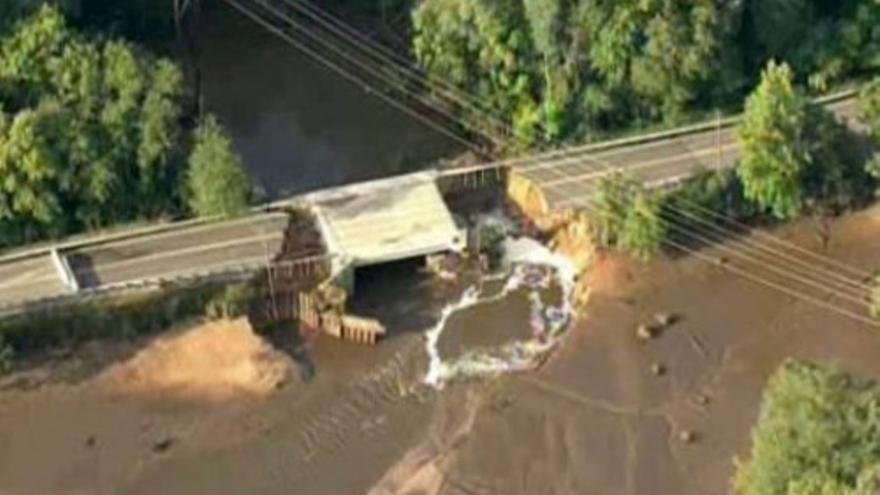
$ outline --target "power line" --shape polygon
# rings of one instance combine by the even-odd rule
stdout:
[[[487,134],[476,125],[464,121],[446,109],[438,106],[417,91],[410,90],[398,81],[392,78],[390,74],[384,73],[381,68],[373,67],[369,63],[346,51],[304,25],[296,21],[289,15],[272,6],[265,0],[258,0],[258,4],[266,9],[293,28],[343,59],[381,81],[396,89],[406,96],[420,103],[441,115],[452,122],[462,126],[475,134],[483,136],[490,142],[501,141],[503,138]]]
[[[763,247],[763,252],[770,252],[774,254],[779,254],[786,259],[791,260],[803,267],[805,264],[808,268],[812,268],[812,266],[808,265],[804,262],[785,253],[779,253],[775,251],[771,248],[767,248],[762,245],[748,241],[752,244],[756,245],[760,251]],[[706,221],[696,216],[689,212],[686,212],[687,215],[694,219],[706,225],[708,225],[713,229],[717,231],[723,230],[714,224]],[[837,273],[832,273],[833,277],[832,278],[839,280],[843,279],[846,283],[867,288],[864,284],[861,284],[845,278],[846,277],[840,277]],[[555,184],[552,182],[549,184],[542,184],[543,187],[551,187]],[[568,178],[557,182],[560,184],[570,181]],[[359,33],[358,31],[351,28],[347,28],[350,32]],[[371,39],[360,34],[359,39],[365,39],[363,38],[369,39],[373,43]],[[745,243],[739,242],[738,245],[750,245],[749,243]],[[579,177],[574,179],[580,182],[581,178]],[[716,136],[716,139],[720,139],[720,136]],[[383,59],[388,60],[384,56]],[[715,213],[716,217],[719,214]],[[542,164],[545,166],[547,164]]]
[[[798,299],[832,311],[860,322],[880,328],[880,322],[867,316],[822,299],[791,288],[736,266],[729,262],[718,262],[720,260],[700,251],[668,238],[664,236],[661,243],[720,267],[725,270],[764,286],[772,288]],[[692,234],[688,233],[686,228],[670,224],[669,221],[661,218],[665,225],[680,229],[688,235],[693,238]],[[591,211],[596,212],[593,206],[587,202],[581,201],[579,205]],[[781,273],[786,274],[787,270],[780,270]],[[833,289],[826,292],[834,294]],[[864,300],[859,304],[867,304]]]
[[[337,17],[306,0],[282,0],[301,13],[309,17],[347,42],[353,47],[382,63],[393,66],[416,82],[424,85],[427,89],[452,100],[465,110],[469,110],[486,117],[509,136],[514,134],[512,127],[489,107],[482,105],[482,100],[437,77],[430,73],[424,71],[411,61],[350,26]]]
[[[785,246],[799,253],[807,255],[810,259],[824,263],[828,266],[833,266],[835,270],[844,271],[859,275],[859,281],[854,281],[836,271],[832,271],[828,268],[816,267],[812,264],[807,265],[812,269],[829,274],[832,279],[845,280],[849,283],[867,289],[871,288],[861,281],[872,275],[828,257],[820,255],[766,233],[760,233],[759,237],[763,239],[773,239],[773,243],[780,246]],[[564,185],[586,183],[608,175],[623,168],[589,155],[583,155],[583,159],[596,165],[602,171],[585,174],[586,180],[582,179],[567,181],[558,181],[547,183],[538,183],[542,188],[557,189]],[[746,225],[731,217],[711,210],[694,201],[685,198],[680,201],[685,205],[696,210],[707,212],[714,218],[721,219],[727,224],[750,230]],[[742,233],[741,232],[720,226],[704,218],[698,217],[695,213],[672,205],[667,205],[669,210],[697,219],[702,223],[707,225],[711,224],[716,231],[722,230],[728,234],[735,236]],[[793,259],[791,254],[785,253],[771,247],[764,247],[764,251],[774,251],[784,258]],[[559,159],[563,161],[570,163],[576,162],[582,157],[577,156]],[[744,242],[759,246],[759,241],[748,240]],[[570,203],[577,198],[571,198],[563,203]],[[808,262],[800,261],[801,265]]]
[[[870,287],[860,281],[856,281],[838,273],[829,270],[820,266],[816,266],[786,253],[752,240],[736,241],[740,244],[760,246],[762,250],[778,256],[784,260],[797,260],[793,262],[807,268],[813,276],[828,283],[840,283],[840,281],[869,291]],[[668,204],[665,209],[670,212],[696,219],[705,225],[711,225],[716,232],[722,232],[725,236],[736,237],[740,232],[725,228],[704,219],[684,209]],[[586,155],[587,160],[593,162],[604,169],[604,173],[591,176],[590,182],[613,173],[621,168]],[[557,189],[564,184],[557,183],[552,185],[539,184],[542,188]],[[706,209],[696,202],[685,200],[684,204]],[[566,201],[566,203],[580,203],[576,197]],[[821,260],[826,260],[829,258],[814,254],[812,256]],[[722,213],[715,216],[725,217]],[[778,239],[779,244],[786,242]],[[802,248],[798,247],[801,251],[807,251]],[[570,161],[578,158],[569,158]],[[588,181],[579,181],[580,184]]]
[[[571,151],[569,150],[559,150],[561,151],[556,151],[548,154],[544,154],[543,156],[538,158],[534,157],[528,157],[524,159],[515,160],[510,160],[513,162],[519,161],[521,164],[524,160],[527,163],[534,160],[544,158],[548,156],[561,156],[562,158],[561,160],[557,160],[549,162],[540,163],[534,167],[539,167],[556,166],[564,162],[568,162],[573,159],[570,155]],[[573,178],[569,181],[577,183],[584,182],[577,178]],[[586,159],[595,162],[599,162],[595,158],[587,156]],[[788,273],[788,271],[781,269],[776,269],[777,272]],[[351,60],[347,55],[340,53],[340,55],[350,60]],[[285,38],[287,37],[273,29],[275,32]],[[288,21],[296,27],[297,27],[289,18]],[[228,2],[235,3],[234,0],[227,0]],[[276,10],[270,7],[266,7],[272,10]],[[336,47],[331,46],[331,49],[334,49]],[[716,226],[716,230],[721,227]],[[713,212],[716,215],[720,215],[720,214]],[[783,242],[785,241],[778,240],[778,242]],[[303,29],[302,26],[299,26],[300,29]],[[369,68],[365,68],[365,70],[370,70]],[[727,249],[731,250],[733,249],[728,247]],[[335,51],[340,52],[337,48]],[[326,42],[321,43],[326,45]],[[241,6],[235,5],[239,8]],[[803,248],[797,247],[801,250]],[[813,254],[813,256],[819,256],[814,254]],[[802,282],[804,280],[800,277]],[[704,236],[703,239],[707,239]],[[794,275],[793,273],[788,275]],[[775,253],[777,252],[770,250]],[[578,158],[573,158],[576,160]],[[679,226],[680,229],[683,228]],[[766,248],[765,250],[771,248]],[[815,282],[812,283],[815,285]]]

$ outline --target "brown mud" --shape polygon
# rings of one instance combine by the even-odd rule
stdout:
[[[726,493],[735,455],[746,455],[762,388],[768,375],[787,357],[837,363],[867,377],[880,378],[880,334],[878,330],[728,274],[721,267],[685,257],[641,265],[620,257],[602,256],[589,274],[592,292],[585,315],[551,359],[539,370],[478,383],[454,383],[438,393],[419,384],[426,365],[423,335],[415,331],[443,301],[428,308],[384,308],[421,317],[375,348],[317,338],[309,351],[319,370],[309,381],[301,379],[296,361],[262,341],[242,322],[210,324],[131,346],[109,343],[93,344],[64,360],[5,377],[0,384],[0,493],[19,494],[329,494],[683,494],[706,495]],[[869,270],[880,264],[880,217],[875,209],[836,221],[828,254]],[[499,313],[515,317],[521,309],[501,307],[450,320],[449,336],[495,331]],[[651,341],[637,339],[635,329],[659,312],[675,313],[679,319]],[[779,233],[812,249],[817,243],[812,224],[806,222]],[[371,295],[370,281],[382,275],[376,272],[358,281]],[[650,367],[662,363],[666,373],[656,377]],[[376,297],[364,307],[383,310]],[[692,442],[680,441],[683,430],[692,433]]]

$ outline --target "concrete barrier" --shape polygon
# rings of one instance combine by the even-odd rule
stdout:
[[[80,285],[74,273],[69,264],[67,257],[60,253],[58,249],[52,248],[50,251],[50,257],[55,268],[56,272],[64,285],[73,292],[76,293],[80,291]]]

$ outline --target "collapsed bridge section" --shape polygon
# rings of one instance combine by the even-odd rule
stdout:
[[[388,179],[368,182],[319,192],[307,196],[306,200],[312,205],[328,251],[334,258],[334,275],[357,268],[443,252],[463,250],[466,242],[466,233],[457,226],[436,184],[436,173],[424,172]]]

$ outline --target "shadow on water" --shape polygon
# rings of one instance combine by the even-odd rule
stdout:
[[[208,110],[218,115],[228,130],[252,177],[263,187],[271,199],[314,189],[423,169],[437,159],[454,155],[461,149],[450,140],[332,72],[221,2],[207,2],[198,38],[203,77],[205,102]]]
[[[304,335],[298,330],[296,322],[288,321],[283,321],[264,325],[254,330],[271,343],[273,347],[289,356],[298,366],[301,379],[308,382],[315,377],[317,370],[310,348],[308,337]]]
[[[421,332],[435,324],[443,307],[456,297],[464,289],[462,281],[444,281],[429,273],[425,266],[425,258],[414,258],[396,262],[361,268],[356,271],[354,296],[350,302],[350,309],[354,313],[378,319],[387,327],[387,338],[392,339],[399,335],[406,333]]]

